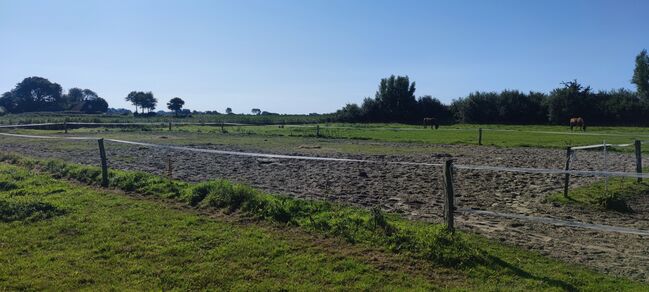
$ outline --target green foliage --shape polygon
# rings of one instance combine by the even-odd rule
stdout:
[[[361,107],[355,104],[348,104],[344,107],[336,112],[335,116],[338,121],[347,122],[392,122],[415,123],[420,124],[423,118],[427,117],[434,118],[440,121],[449,122],[451,118],[448,108],[437,99],[427,96],[423,96],[418,99],[415,98],[415,82],[410,83],[409,76],[392,76],[381,80],[374,99],[370,98],[365,98]]]
[[[142,109],[142,114],[144,114],[144,109],[147,109],[148,113],[154,110],[157,104],[157,100],[154,96],[152,92],[132,91],[126,96],[125,100],[132,103],[135,107],[135,112],[137,115],[138,107]]]
[[[62,97],[62,88],[58,83],[53,83],[46,79],[41,77],[28,77],[19,83],[11,91],[4,93],[0,99],[0,105],[10,112],[15,113],[42,111],[60,111],[64,109],[65,103]]]
[[[167,104],[167,108],[172,111],[174,111],[175,115],[178,116],[178,114],[182,109],[182,108],[185,103],[182,99],[178,97],[173,97]]]
[[[16,113],[46,111],[60,111],[69,110],[87,113],[102,113],[107,111],[108,105],[106,101],[100,97],[93,91],[89,89],[71,88],[66,95],[62,93],[62,87],[58,84],[41,77],[29,77],[17,84],[15,88],[9,92],[4,93],[0,99],[0,106],[9,112]]]
[[[636,85],[638,95],[644,99],[645,101],[649,101],[649,56],[646,49],[644,49],[636,56],[634,73],[631,82]]]

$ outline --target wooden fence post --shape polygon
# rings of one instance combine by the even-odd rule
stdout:
[[[482,145],[482,128],[479,128],[478,131],[478,145]]]
[[[320,137],[320,129],[319,125],[316,125],[316,137]]]
[[[173,177],[172,162],[171,155],[167,155],[167,174],[169,179],[171,180]]]
[[[168,130],[171,131],[172,130],[172,126],[171,122],[168,122]]]
[[[635,146],[636,166],[636,171],[638,174],[642,174],[643,170],[642,169],[642,162],[641,145],[641,141],[639,140],[635,140],[634,144]],[[641,177],[637,177],[637,182],[642,182],[642,178]]]
[[[569,173],[565,173],[564,180],[564,191],[563,193],[564,197],[568,198],[569,181],[570,175]],[[570,163],[572,152],[572,151],[571,147],[567,147],[565,167],[564,170],[568,171],[570,168]]]
[[[224,122],[221,122],[221,132],[224,133],[225,133],[224,126]]]
[[[68,128],[67,121],[65,121],[64,124],[64,133],[67,134],[68,132]]]
[[[450,159],[445,161],[444,170],[445,201],[444,208],[444,218],[446,223],[447,229],[450,233],[454,231],[454,202],[453,179],[453,161]]]
[[[104,140],[105,139],[102,138],[98,139],[98,143],[100,155],[101,162],[102,176],[101,186],[104,187],[108,187],[108,168],[105,149],[104,146]]]

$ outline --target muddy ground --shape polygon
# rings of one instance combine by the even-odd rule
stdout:
[[[378,206],[387,211],[399,213],[408,218],[439,222],[442,218],[443,189],[441,167],[387,164],[381,162],[398,161],[440,163],[452,157],[457,164],[550,168],[563,169],[566,151],[534,148],[501,148],[484,146],[381,143],[391,147],[420,147],[420,153],[404,155],[362,155],[326,154],[330,156],[380,161],[376,163],[319,161],[263,158],[157,149],[107,142],[107,151],[110,167],[129,170],[140,170],[165,175],[168,157],[173,161],[173,177],[190,181],[223,178],[247,184],[266,191],[302,198],[323,199],[369,207]],[[574,227],[558,226],[496,216],[460,213],[457,219],[458,228],[469,230],[503,242],[527,248],[572,263],[583,264],[603,272],[649,282],[649,236],[636,235]],[[562,206],[544,201],[547,195],[563,190],[563,175],[533,174],[476,170],[457,170],[454,181],[458,207],[553,218],[624,227],[649,231],[649,196],[639,196],[630,202],[634,213],[621,213],[574,206]],[[58,158],[84,164],[98,164],[98,157],[95,143],[69,150],[62,147],[51,147],[50,141],[10,141],[0,143],[0,151],[21,153],[37,157]],[[580,151],[571,168],[581,170],[602,170],[604,165],[601,151]],[[635,159],[631,154],[609,153],[608,168],[617,171],[634,171]],[[299,155],[318,155],[316,143],[276,153]],[[571,177],[571,188],[588,184],[602,178]],[[194,145],[194,147],[224,150],[243,150],[229,146],[214,144]],[[371,143],[366,141],[353,141],[343,140],[339,143]],[[259,152],[268,152],[263,149],[255,149]]]

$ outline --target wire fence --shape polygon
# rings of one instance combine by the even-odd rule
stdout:
[[[109,143],[142,147],[140,150],[156,149],[174,152],[174,160],[180,160],[184,158],[177,152],[188,153],[198,153],[223,156],[236,156],[260,159],[293,160],[319,162],[324,163],[328,162],[339,163],[354,163],[360,169],[362,165],[374,165],[379,168],[384,168],[391,165],[400,166],[410,166],[409,172],[418,167],[435,167],[437,174],[441,173],[441,168],[445,164],[437,163],[402,161],[394,161],[330,157],[295,155],[288,155],[252,152],[234,151],[159,144],[109,138],[103,140]],[[544,175],[560,175],[602,177],[649,178],[649,174],[637,172],[559,169],[543,168],[515,167],[493,166],[487,165],[456,164],[452,167],[458,171],[484,172],[529,174]],[[90,141],[99,139],[95,137],[30,135],[6,133],[0,133],[1,136],[20,138],[51,140]],[[467,208],[462,208],[458,210],[475,214],[483,213],[468,210],[485,207],[484,204]],[[165,168],[159,164],[164,164],[165,158],[164,154],[155,156],[159,168]],[[610,144],[589,145],[577,149],[589,149],[599,147],[614,146]],[[327,178],[323,175],[326,184],[338,184],[335,177]],[[563,223],[567,226],[579,225],[584,228],[590,228],[588,224],[576,222],[569,224]],[[502,214],[506,217],[512,213],[498,212],[489,215]],[[366,176],[361,169],[357,175]],[[236,163],[226,163],[220,165],[236,165]],[[643,233],[643,230],[636,230],[635,233]],[[523,216],[517,219],[526,220]],[[108,153],[117,154],[110,151],[109,147]],[[264,162],[270,164],[272,160]],[[322,168],[329,167],[325,164]],[[194,168],[194,170],[200,171],[200,169]],[[394,187],[389,188],[394,191]]]
[[[245,151],[223,145],[205,144],[198,146],[168,144],[162,140],[143,142],[117,135],[104,137],[107,168],[147,172],[192,182],[214,179],[224,179],[246,184],[266,192],[306,199],[317,199],[382,209],[412,219],[448,224],[449,212],[458,228],[466,229],[515,244],[579,255],[581,259],[592,258],[605,262],[613,262],[624,257],[624,266],[642,270],[649,251],[646,241],[649,237],[649,196],[639,196],[633,201],[634,213],[624,213],[559,206],[545,200],[551,195],[560,195],[566,182],[574,189],[589,186],[607,179],[624,180],[649,178],[649,173],[643,173],[636,156],[614,152],[608,153],[604,162],[603,152],[593,150],[616,147],[641,147],[643,141],[618,144],[605,143],[572,147],[569,154],[555,149],[472,147],[469,151],[451,157],[446,155],[418,154],[412,157],[367,155],[319,154],[289,150],[270,153],[263,151]],[[46,134],[18,134],[0,132],[0,151],[46,158],[56,158],[74,163],[103,165],[98,149],[98,137],[76,135]],[[455,195],[449,200],[444,168],[448,159],[453,160],[450,181]],[[50,127],[54,124],[39,124],[33,127]],[[616,248],[622,241],[624,248]]]

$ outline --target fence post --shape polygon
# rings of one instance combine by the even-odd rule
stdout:
[[[445,161],[444,170],[444,177],[445,195],[444,214],[444,218],[446,223],[447,229],[450,233],[454,231],[454,202],[453,179],[453,173],[452,175],[453,167],[453,161],[450,159]]]
[[[482,128],[479,128],[478,131],[478,145],[482,145]]]
[[[168,130],[171,131],[172,130],[172,126],[171,122],[168,122]]]
[[[319,125],[316,125],[316,137],[320,137],[320,129]]]
[[[635,146],[636,166],[636,171],[638,174],[642,174],[642,164],[641,145],[641,141],[639,140],[635,140],[634,144]],[[637,177],[637,182],[642,182],[642,178],[641,177]]]
[[[169,179],[171,180],[173,176],[172,163],[171,155],[168,154],[167,157],[167,174]]]
[[[64,124],[64,133],[67,134],[68,132],[68,128],[67,121],[65,121]]]
[[[567,147],[566,156],[565,168],[563,169],[566,171],[570,170],[570,163],[572,151],[571,147]],[[563,194],[567,199],[568,195],[569,183],[570,175],[569,173],[565,173],[564,180],[564,190]]]
[[[105,139],[102,138],[98,139],[98,143],[100,155],[101,162],[102,176],[101,186],[104,187],[108,187],[108,168],[105,149],[104,146],[104,140]]]
[[[221,122],[221,132],[224,133],[225,133],[224,126],[224,122]]]

